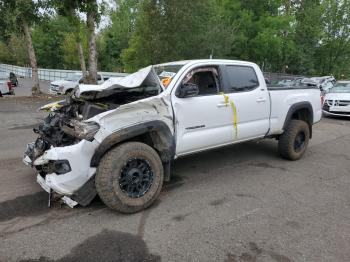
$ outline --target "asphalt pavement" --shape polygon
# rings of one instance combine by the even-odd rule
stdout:
[[[21,158],[26,144],[34,140],[35,136],[31,129],[41,121],[45,114],[36,110],[39,106],[48,102],[44,99],[0,97],[0,261],[224,261],[228,262],[245,261],[269,261],[278,262],[301,261],[350,261],[350,121],[345,119],[324,119],[314,127],[313,138],[305,155],[301,160],[293,162],[281,159],[277,153],[277,142],[273,140],[261,140],[236,145],[179,159],[175,163],[171,182],[166,184],[159,199],[151,208],[133,215],[123,215],[108,209],[98,198],[87,208],[80,207],[72,209],[55,203],[51,208],[47,208],[48,196],[35,182],[35,172],[21,162]]]
[[[33,85],[32,79],[30,78],[18,78],[18,83],[20,84],[16,87],[15,88],[15,96],[17,97],[21,97],[30,96],[31,94],[31,88]],[[49,94],[50,81],[41,81],[39,82],[40,88],[40,90],[45,94]]]

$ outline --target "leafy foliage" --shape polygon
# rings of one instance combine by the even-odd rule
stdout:
[[[97,32],[97,48],[99,69],[109,71],[133,71],[144,66],[168,61],[209,57],[248,60],[258,63],[266,71],[280,72],[309,75],[334,75],[339,78],[350,78],[350,0],[213,0],[192,1],[180,0],[110,0],[109,2],[92,0],[54,0],[38,1],[22,0],[8,1],[0,0],[0,15],[0,23],[7,26],[0,26],[0,60],[19,64],[28,62],[27,57],[13,52],[11,46],[18,46],[18,50],[26,49],[21,43],[21,28],[13,27],[5,18],[4,7],[14,9],[10,13],[15,15],[10,22],[14,22],[24,17],[32,28],[33,41],[40,66],[58,68],[79,68],[79,59],[76,43],[81,41],[85,55],[90,53],[87,37],[91,34],[91,26],[82,19],[81,13],[93,15],[94,27],[99,25],[103,14],[109,17],[110,23]],[[45,21],[38,22],[38,6],[32,3],[46,2],[45,10],[54,9],[57,14],[50,14]],[[108,9],[107,3],[114,1],[115,9]]]

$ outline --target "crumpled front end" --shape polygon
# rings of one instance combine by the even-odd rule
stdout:
[[[30,165],[38,171],[37,181],[45,191],[51,194],[53,192],[61,196],[63,201],[72,207],[79,203],[84,206],[90,203],[96,194],[93,183],[89,183],[96,171],[96,168],[90,167],[90,161],[99,143],[93,138],[100,126],[93,122],[84,122],[70,113],[77,109],[75,106],[67,104],[49,115],[39,127],[34,130],[38,135],[36,141],[27,145],[23,160],[25,164]]]
[[[90,203],[96,194],[94,179],[96,168],[90,165],[95,152],[104,139],[113,132],[133,124],[154,119],[164,119],[170,126],[172,123],[169,102],[157,97],[162,91],[161,84],[151,66],[123,79],[115,79],[110,87],[83,87],[75,91],[73,95],[64,100],[41,107],[50,113],[34,132],[38,134],[36,141],[28,145],[23,158],[24,163],[38,170],[37,181],[47,193],[55,192],[67,204],[72,207],[78,204],[85,206]]]

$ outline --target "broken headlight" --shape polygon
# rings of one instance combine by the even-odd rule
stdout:
[[[84,139],[90,141],[92,141],[95,135],[101,127],[96,123],[94,122],[81,122],[77,120],[71,120],[70,125],[68,126],[63,126],[62,128],[63,132],[81,140]]]
[[[46,164],[41,167],[42,171],[46,174],[50,174],[55,173],[58,175],[66,174],[67,173],[71,171],[71,168],[68,160],[57,160],[55,161],[48,161],[50,162]]]
[[[93,122],[89,122],[87,123],[83,123],[85,124],[81,126],[81,136],[84,140],[85,139],[89,141],[92,141],[95,135],[98,131],[100,128],[100,127],[97,123]]]

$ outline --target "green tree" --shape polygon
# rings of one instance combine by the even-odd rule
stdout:
[[[225,57],[237,59],[250,60],[259,64],[263,70],[270,70],[280,72],[285,71],[288,65],[288,62],[295,48],[292,40],[290,36],[293,30],[292,25],[293,18],[290,12],[290,2],[275,0],[266,1],[252,0],[247,1],[239,0],[221,0],[219,6],[221,7],[221,11],[224,23],[226,23],[226,28],[235,28],[230,35],[231,41],[229,41],[231,46],[229,51]]]
[[[173,0],[145,0],[141,2],[139,14],[136,20],[136,28],[134,33],[129,42],[129,47],[123,50],[121,55],[122,61],[127,71],[133,71],[148,64],[160,63],[165,61],[209,57],[212,49],[215,44],[213,41],[217,41],[218,37],[212,40],[210,32],[216,24],[209,25],[208,21],[210,21],[215,14],[211,11],[215,9],[213,6],[215,2],[211,0],[197,1]]]
[[[37,56],[38,63],[41,67],[48,68],[62,68],[64,63],[63,58],[63,51],[61,48],[63,42],[66,34],[72,32],[70,25],[68,21],[65,17],[55,15],[50,17],[34,27],[32,32],[33,44],[35,48]]]
[[[66,35],[64,40],[67,44],[71,44],[72,35],[75,39],[76,47],[69,46],[74,49],[79,58],[80,68],[82,72],[84,79],[87,79],[87,74],[86,65],[83,45],[85,33],[85,29],[80,18],[78,13],[80,5],[79,6],[79,1],[63,0],[48,0],[47,5],[48,9],[49,8],[53,7],[59,15],[66,17],[70,25],[71,30],[72,34],[70,33]],[[66,48],[62,46],[65,51],[69,53],[69,55],[65,54],[65,61],[71,63],[75,64],[74,60],[70,57],[71,51]]]
[[[131,37],[135,31],[135,22],[138,14],[139,4],[140,0],[114,0],[117,6],[116,10],[112,11],[110,14],[111,23],[107,27],[103,29],[99,35],[98,39],[99,53],[99,63],[102,70],[113,71],[121,71],[123,66],[122,62],[120,57],[122,50],[128,48],[129,41]]]
[[[37,62],[35,51],[32,42],[30,27],[36,22],[40,19],[41,13],[39,12],[39,8],[41,3],[40,1],[34,2],[31,0],[13,0],[9,1],[5,0],[0,0],[0,15],[1,19],[0,21],[2,30],[10,34],[9,32],[18,32],[24,36],[27,47],[28,56],[32,70],[32,78],[33,82],[32,93],[36,94],[40,93],[40,89],[39,82]]]
[[[10,56],[10,51],[7,45],[4,41],[0,41],[0,61],[3,63],[11,63],[13,61],[11,55]]]
[[[88,70],[87,83],[93,84],[97,84],[97,54],[96,39],[96,35],[95,30],[100,21],[105,6],[103,1],[99,6],[96,0],[76,0],[77,6],[78,4],[79,11],[86,14],[86,28],[88,43]]]
[[[83,51],[83,53],[87,53],[87,42],[85,38],[81,37],[82,41],[78,45],[76,41],[76,37],[75,33],[71,32],[66,34],[65,35],[60,47],[63,53],[63,68],[66,69],[81,69],[81,62],[77,54],[80,53],[79,48],[81,47]]]
[[[8,50],[9,50],[12,62],[10,63],[14,63],[21,66],[26,66],[30,63],[27,50],[26,42],[24,38],[25,37],[21,35],[11,34],[8,40]]]
[[[295,17],[294,42],[296,46],[296,52],[292,59],[290,63],[290,68],[292,73],[296,73],[308,75],[312,75],[316,73],[315,67],[315,63],[316,51],[319,47],[320,43],[319,43],[322,31],[322,25],[321,21],[322,17],[322,8],[320,4],[320,0],[311,0],[305,1],[299,0],[294,4],[295,12]]]
[[[331,0],[324,0],[322,3],[323,10],[322,19],[322,26],[323,32],[320,41],[319,40],[320,45],[315,55],[316,65],[317,71],[322,74],[332,74],[341,78],[350,77],[350,1],[348,0],[337,1]]]

